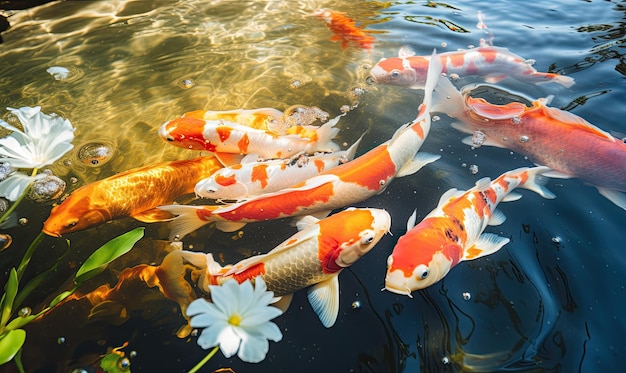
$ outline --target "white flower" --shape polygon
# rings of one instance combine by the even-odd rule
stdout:
[[[8,108],[19,120],[23,126],[23,131],[1,120],[0,125],[14,132],[8,136],[0,139],[0,162],[7,162],[14,168],[39,168],[53,163],[73,148],[71,142],[74,138],[74,129],[69,120],[62,118],[55,114],[49,115],[42,113],[39,106],[35,107],[23,107],[19,109]]]
[[[268,305],[273,301],[273,292],[268,292],[262,277],[257,277],[254,288],[248,280],[239,285],[235,279],[230,279],[220,286],[209,286],[211,296],[213,303],[209,302],[202,298],[197,299],[191,302],[187,310],[187,315],[191,316],[190,325],[195,328],[205,328],[201,333],[198,339],[198,344],[205,350],[218,344],[224,356],[229,357],[237,353],[242,361],[254,363],[262,361],[265,357],[269,349],[268,339],[277,342],[282,339],[282,334],[277,325],[270,320],[282,314],[282,310]]]

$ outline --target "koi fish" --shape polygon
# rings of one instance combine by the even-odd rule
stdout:
[[[520,168],[503,174],[492,182],[489,178],[480,179],[475,186],[467,191],[459,191],[453,188],[442,195],[437,207],[426,216],[419,224],[415,225],[416,216],[415,211],[407,223],[407,233],[399,238],[387,262],[387,272],[385,280],[385,289],[398,294],[411,296],[411,292],[428,287],[442,279],[460,261],[476,259],[496,252],[511,240],[491,233],[482,233],[488,225],[499,225],[506,219],[503,213],[495,209],[499,202],[517,200],[522,196],[511,191],[516,188],[523,188],[531,190],[546,198],[554,198],[553,194],[545,187],[540,175],[550,170],[546,166],[534,168]]]
[[[175,198],[192,192],[197,181],[209,176],[222,167],[220,162],[215,157],[200,157],[195,159],[160,163],[134,169],[88,184],[77,189],[66,199],[60,204],[53,208],[50,215],[44,224],[43,232],[51,236],[59,237],[63,234],[74,232],[92,227],[117,218],[131,216],[139,220],[149,222],[165,218],[160,210],[155,210],[155,206],[173,202]]]
[[[225,111],[196,111],[185,114],[206,120],[223,120],[227,122],[234,122],[253,128],[278,133],[277,129],[283,121],[284,113],[276,109],[270,108],[261,108],[257,109],[240,109]]]
[[[363,49],[369,50],[375,41],[374,37],[366,33],[350,18],[343,12],[334,11],[326,9],[317,9],[314,13],[318,18],[324,21],[327,26],[334,34],[331,38],[332,41],[342,41],[341,47],[345,50],[351,42],[353,44]]]
[[[385,210],[368,208],[349,208],[321,220],[308,216],[298,223],[299,232],[289,238],[268,253],[247,258],[234,265],[222,266],[214,260],[212,254],[180,250],[170,252],[159,266],[139,266],[133,271],[141,273],[141,278],[151,287],[157,286],[166,297],[178,303],[184,316],[189,305],[197,296],[188,279],[193,279],[195,288],[208,293],[208,286],[221,284],[231,277],[241,283],[262,276],[269,290],[279,297],[284,297],[283,305],[288,306],[291,294],[307,287],[310,302],[323,324],[327,327],[333,326],[338,314],[339,300],[338,276],[341,271],[355,263],[358,259],[370,251],[390,229],[391,217]]]
[[[434,111],[443,112],[452,117],[459,119],[463,123],[456,123],[452,126],[462,132],[473,134],[479,141],[468,137],[462,141],[475,147],[486,145],[506,148],[526,156],[535,164],[548,166],[553,170],[544,176],[566,178],[575,177],[596,187],[602,195],[626,211],[626,180],[626,144],[578,116],[569,112],[546,105],[547,99],[535,100],[530,107],[518,102],[512,102],[505,105],[492,104],[483,99],[469,96],[469,90],[458,91],[448,79],[441,79],[436,90]]]
[[[233,200],[240,200],[266,193],[278,191],[330,169],[353,159],[361,138],[347,150],[330,153],[325,153],[309,156],[303,154],[295,156],[291,159],[282,159],[247,162],[248,156],[243,159],[242,163],[225,168],[219,170],[209,177],[198,182],[195,188],[196,195],[207,198]]]
[[[571,87],[574,83],[574,79],[570,77],[553,73],[538,72],[528,61],[504,48],[487,46],[465,50],[448,52],[437,55],[443,66],[443,72],[449,75],[465,76],[470,75],[484,76],[488,82],[494,83],[508,77],[524,82],[537,84],[550,83],[556,83],[566,87]],[[370,78],[374,83],[401,86],[416,89],[423,89],[426,78],[426,74],[431,56],[415,56],[403,48],[399,57],[381,59],[370,71]]]
[[[165,140],[176,146],[196,150],[204,150],[215,153],[218,158],[228,164],[239,163],[240,159],[235,161],[228,153],[237,155],[254,153],[263,159],[286,158],[301,152],[312,154],[316,152],[331,152],[339,150],[338,145],[331,141],[339,131],[335,126],[343,114],[327,122],[321,126],[294,126],[287,129],[287,134],[282,136],[263,129],[257,129],[241,124],[224,120],[204,120],[205,111],[188,112],[181,117],[164,123],[159,130],[159,135]]]
[[[208,223],[215,222],[218,229],[225,231],[233,231],[239,229],[247,223],[302,215],[321,214],[359,202],[382,192],[394,178],[413,174],[427,164],[436,160],[441,156],[418,151],[429,132],[431,123],[430,111],[432,91],[441,73],[441,65],[431,64],[423,102],[420,106],[416,119],[402,126],[396,131],[391,139],[349,162],[343,164],[278,192],[263,194],[244,201],[224,206],[206,206],[176,205],[160,206],[159,208],[178,216],[171,221],[170,239],[180,238]]]

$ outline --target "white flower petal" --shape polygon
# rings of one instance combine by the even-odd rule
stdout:
[[[210,286],[210,291],[212,300],[216,307],[225,314],[229,316],[239,311],[239,285],[236,280],[230,279],[220,286]]]
[[[14,173],[1,182],[0,183],[0,197],[4,197],[11,201],[16,201],[24,192],[32,181],[36,180],[36,177],[26,175],[22,173]]]
[[[238,350],[240,346],[241,340],[239,336],[235,333],[234,328],[229,326],[222,330],[218,337],[220,346],[220,349],[226,358],[233,356]]]
[[[220,344],[219,337],[222,332],[227,325],[222,324],[220,325],[215,324],[203,330],[198,338],[197,342],[200,347],[204,349],[208,349],[217,345]]]
[[[191,302],[188,306],[188,307],[186,311],[187,316],[192,316],[197,314],[206,313],[209,308],[214,307],[212,304],[203,298],[198,298]]]
[[[272,319],[282,314],[282,311],[276,307],[270,306],[266,306],[262,307],[257,307],[253,312],[249,312],[242,319],[241,326],[248,328],[257,326],[268,322]]]
[[[272,322],[268,322],[259,326],[255,328],[255,332],[267,339],[276,342],[282,340],[283,335],[279,328],[276,324]]]
[[[269,345],[268,341],[264,338],[252,335],[248,335],[244,338],[242,338],[241,343],[238,354],[239,358],[243,361],[251,363],[257,363],[263,360],[269,350]]]

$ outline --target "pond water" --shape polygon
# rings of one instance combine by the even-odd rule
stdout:
[[[352,143],[368,130],[358,150],[359,155],[391,137],[396,128],[414,118],[424,91],[367,83],[368,70],[382,57],[395,56],[403,45],[422,55],[477,46],[487,32],[476,27],[479,10],[494,37],[493,44],[535,61],[537,70],[562,73],[577,80],[571,88],[549,85],[529,85],[505,79],[498,85],[532,99],[554,95],[551,106],[561,107],[612,133],[625,134],[624,112],[626,61],[624,54],[626,3],[618,1],[586,1],[516,2],[501,0],[464,2],[392,1],[303,1],[112,0],[56,2],[10,14],[11,29],[3,33],[0,48],[0,107],[42,106],[42,111],[67,117],[76,129],[73,150],[49,168],[69,185],[67,191],[132,168],[161,161],[193,158],[199,153],[171,146],[158,137],[158,126],[189,111],[271,107],[282,111],[294,105],[316,106],[334,116],[346,105],[352,108],[339,123],[338,143]],[[442,157],[413,175],[395,180],[383,193],[357,205],[387,209],[393,218],[392,231],[367,255],[340,275],[340,314],[333,328],[324,328],[308,304],[305,291],[296,294],[289,310],[276,320],[284,339],[271,345],[265,361],[252,365],[218,354],[204,367],[208,372],[227,367],[236,372],[288,372],[581,371],[616,371],[624,354],[626,263],[623,253],[625,212],[598,194],[596,189],[576,179],[551,179],[547,185],[558,197],[551,201],[524,190],[522,200],[500,205],[508,220],[487,230],[511,238],[511,242],[493,255],[459,264],[440,282],[409,297],[383,292],[386,260],[415,208],[419,220],[435,207],[440,196],[450,188],[468,189],[479,179],[532,163],[509,150],[491,147],[471,148],[460,141],[465,135],[450,127],[452,120],[443,115],[434,125],[422,149]],[[137,283],[123,291],[117,304],[124,304],[125,318],[115,305],[88,320],[89,308],[80,302],[27,325],[27,340],[21,355],[27,372],[69,372],[79,367],[91,372],[108,349],[124,345],[133,371],[187,371],[206,354],[192,337],[180,339],[174,334],[185,322],[176,303],[167,300],[155,289]],[[65,255],[55,270],[24,303],[37,311],[59,292],[69,289],[76,269],[92,252],[107,241],[138,226],[146,226],[145,239],[88,286],[115,285],[120,270],[137,264],[160,264],[168,234],[167,224],[145,224],[126,218],[59,238],[45,237],[24,277],[32,278]],[[266,252],[295,232],[287,219],[247,225],[240,234],[218,232],[207,226],[184,238],[185,249],[212,252],[231,264],[253,253]],[[0,254],[0,285],[4,282],[48,216],[52,205],[25,201],[17,212],[27,223],[4,231],[13,237],[14,243]],[[332,32],[311,12],[323,7],[345,12],[376,38],[370,50],[332,40]],[[106,162],[91,165],[79,151],[94,144],[105,147]],[[56,65],[70,70],[68,78],[58,80],[46,70]],[[0,371],[17,371],[13,363],[0,366]]]

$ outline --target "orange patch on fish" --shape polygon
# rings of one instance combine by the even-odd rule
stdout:
[[[314,163],[318,171],[318,172],[322,172],[324,169],[324,162],[321,160],[317,159],[313,161],[315,162]]]
[[[469,260],[473,259],[482,253],[483,251],[482,249],[474,248],[476,247],[472,247],[466,250],[465,260]]]
[[[230,137],[232,130],[232,128],[227,126],[220,126],[216,128],[216,131],[219,137],[220,141],[224,142]]]
[[[371,190],[380,190],[385,182],[396,175],[396,167],[388,151],[386,146],[380,146],[353,160],[335,168],[330,172],[339,176],[343,182],[354,183],[363,186]],[[373,174],[375,177],[368,176]]]
[[[204,119],[204,117],[206,113],[206,111],[202,110],[197,110],[185,113],[184,113],[182,117],[187,117],[191,118]]]
[[[242,283],[247,280],[256,278],[257,276],[261,276],[265,274],[265,263],[259,263],[253,266],[240,273],[233,274],[232,276],[238,283]]]
[[[227,177],[220,175],[216,175],[215,180],[217,184],[224,186],[228,186],[236,183],[236,179],[235,175],[232,175]]]
[[[238,147],[241,153],[243,154],[247,153],[248,147],[250,143],[250,142],[249,138],[247,134],[244,134],[241,139],[237,144]]]
[[[251,181],[254,182],[259,181],[261,185],[261,189],[266,187],[268,183],[267,164],[260,164],[255,166],[254,166],[252,170]]]

